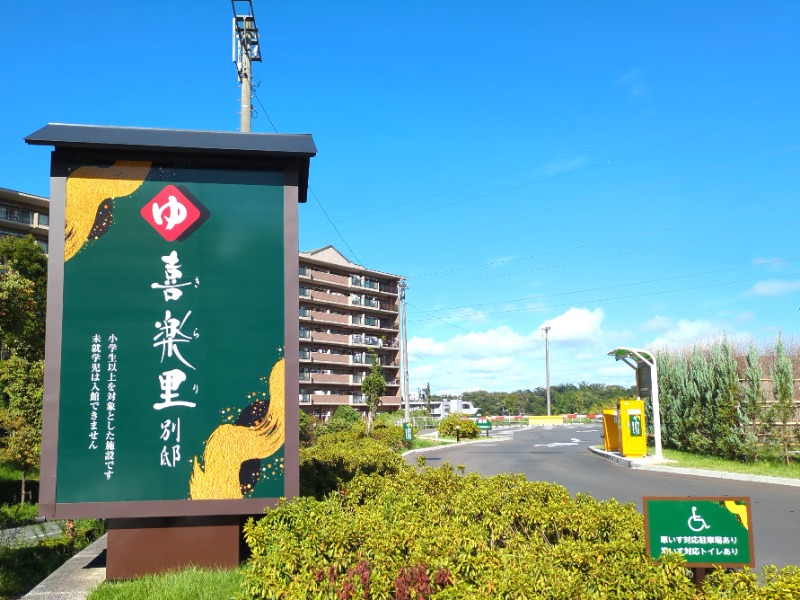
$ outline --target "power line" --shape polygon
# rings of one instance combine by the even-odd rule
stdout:
[[[316,194],[313,189],[309,186],[308,190],[314,199],[339,238],[355,259],[358,264],[364,264],[346,240],[334,222],[330,217],[328,213]],[[254,89],[253,94],[272,127],[276,134],[278,131],[275,125]]]
[[[496,305],[527,301],[543,298],[563,296],[619,288],[630,287],[680,279],[703,276],[751,268],[758,268],[767,265],[772,265],[789,262],[800,259],[799,257],[784,259],[777,259],[755,264],[746,265],[672,276],[606,286],[602,286],[552,294],[544,294],[494,302],[481,303],[444,308],[430,309],[428,313]]]
[[[361,219],[367,216],[390,210],[395,211],[401,207],[421,202],[479,185],[535,169],[559,163],[585,155],[603,148],[615,145],[638,137],[642,137],[661,130],[673,128],[677,124],[695,120],[710,114],[718,114],[720,110],[719,106],[686,118],[674,120],[669,123],[614,140],[597,144],[580,152],[571,153],[558,158],[521,168],[439,192],[434,193],[403,202],[395,203],[390,206],[344,217],[337,222],[341,222],[354,219]],[[740,121],[702,132],[649,149],[630,154],[575,170],[557,174],[524,184],[531,185],[587,169],[608,164],[655,149],[714,133],[761,118],[770,113],[762,113]],[[743,101],[728,104],[728,108],[753,102],[766,95],[762,94]],[[510,191],[516,188],[493,191],[489,195]],[[412,213],[405,216],[413,216],[427,212],[435,209],[429,209],[416,213]],[[384,223],[401,217],[396,217],[385,221],[376,222],[376,224]],[[487,196],[481,195],[470,199],[479,199]],[[787,88],[778,88],[782,90]]]
[[[759,281],[763,278],[752,278],[738,281],[702,285],[651,292],[621,296],[600,298],[580,301],[579,304],[587,304],[653,296],[672,293],[728,286]],[[574,306],[577,302],[543,305],[516,309],[484,312],[483,314],[503,314],[524,312],[554,308],[565,306]],[[783,275],[774,275],[773,278],[783,278],[796,276],[800,275],[800,271]],[[460,318],[464,315],[452,315],[454,316],[437,317],[433,317],[437,320],[443,321],[449,319]],[[435,319],[421,319],[417,321],[429,321]]]
[[[684,247],[693,243],[704,242],[739,236],[769,229],[775,230],[773,223],[757,228],[753,228],[720,234],[713,236],[706,236],[698,240],[688,241],[684,240],[658,246],[648,246],[644,249],[636,248],[625,252],[602,256],[595,256],[586,259],[528,268],[510,272],[500,273],[478,277],[443,282],[439,281],[431,284],[415,284],[418,289],[434,287],[441,287],[447,285],[455,285],[477,281],[501,278],[507,278],[511,276],[538,271],[542,271],[589,263],[602,261],[629,256],[641,256],[645,251],[650,252],[672,248],[677,246]],[[469,267],[462,268],[433,273],[437,275],[471,269]],[[800,222],[796,220],[782,223],[786,226]],[[489,266],[498,266],[512,261],[503,261]],[[533,258],[549,253],[544,253],[540,255],[532,255],[527,258]],[[415,277],[426,277],[431,274],[423,274]]]

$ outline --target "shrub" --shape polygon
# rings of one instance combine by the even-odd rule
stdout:
[[[449,465],[439,469],[403,469],[391,476],[357,475],[344,489],[321,502],[308,498],[281,503],[258,522],[248,521],[244,535],[254,554],[243,574],[243,589],[252,598],[459,598],[482,597],[509,598],[693,598],[694,587],[677,555],[656,564],[645,555],[642,518],[631,504],[600,502],[582,494],[571,500],[565,488],[554,484],[528,482],[522,475],[503,475],[487,478],[478,475],[458,476]]]
[[[467,418],[462,413],[452,413],[440,421],[438,428],[439,435],[445,437],[456,437],[456,426],[460,428],[459,433],[460,437],[469,439],[479,437],[480,431],[475,421]]]
[[[320,499],[334,491],[360,473],[391,474],[407,467],[405,461],[382,442],[369,438],[363,437],[363,425],[361,432],[352,430],[321,437],[316,446],[300,449],[300,493],[304,496],[311,496]]]
[[[75,520],[74,537],[68,537],[65,533],[57,537],[45,539],[35,544],[9,546],[0,543],[0,598],[15,597],[28,591],[59,567],[68,559],[104,533],[105,528],[103,522],[95,519]]]
[[[317,436],[317,432],[323,425],[322,421],[315,416],[309,414],[302,410],[300,410],[299,419],[299,434],[300,446],[307,447],[313,444],[316,440]]]
[[[8,505],[0,505],[0,529],[23,526],[35,523],[38,515],[38,504],[32,503],[26,503],[22,504],[17,503]]]

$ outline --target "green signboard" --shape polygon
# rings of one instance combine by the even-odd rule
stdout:
[[[488,431],[492,429],[491,421],[488,419],[477,419],[476,423],[479,429],[486,431]]]
[[[689,567],[711,567],[716,566],[729,567],[754,566],[753,535],[749,498],[713,497],[645,497],[643,501],[646,533],[646,545],[651,558],[656,559],[668,553],[678,553],[684,556]]]
[[[629,427],[630,435],[638,437],[642,436],[641,415],[637,414],[631,414],[629,411],[628,415],[629,421]]]
[[[306,198],[308,160],[316,151],[309,136],[282,136],[61,125],[49,125],[25,139],[30,143],[55,145],[51,177],[50,257],[40,513],[50,518],[184,516],[256,514],[282,497],[298,494],[297,383],[297,204]]]
[[[283,315],[283,184],[282,173],[162,168],[155,164],[130,162],[109,167],[87,164],[68,165],[65,251],[57,503],[236,498],[244,496],[274,497],[283,494]],[[251,460],[251,473],[226,473],[229,461],[238,465]]]

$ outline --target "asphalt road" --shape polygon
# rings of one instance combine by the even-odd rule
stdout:
[[[446,461],[455,466],[463,463],[467,471],[490,475],[509,472],[524,473],[528,480],[554,482],[565,486],[572,493],[585,492],[600,500],[614,498],[621,502],[632,502],[642,512],[642,497],[647,496],[749,496],[751,500],[756,570],[771,563],[777,566],[800,565],[800,488],[787,486],[637,470],[622,466],[590,452],[588,446],[601,444],[601,426],[597,425],[546,428],[536,427],[503,434],[496,430],[488,442],[456,446],[423,452],[429,466],[438,466]],[[407,456],[409,464],[415,464],[417,453]]]

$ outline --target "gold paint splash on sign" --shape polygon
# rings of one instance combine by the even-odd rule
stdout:
[[[749,530],[748,518],[747,513],[747,508],[745,504],[740,504],[735,501],[726,500],[724,503],[725,508],[732,513],[737,516],[740,522],[746,530]]]
[[[113,199],[130,195],[140,187],[149,173],[151,163],[143,161],[117,161],[110,167],[90,166],[81,166],[68,176],[66,186],[65,233],[65,247],[64,258],[65,262],[77,254],[86,243],[98,238],[110,226],[112,218],[111,208]]]
[[[269,391],[270,397],[269,408],[265,417],[254,425],[250,427],[232,424],[223,424],[217,427],[207,440],[201,463],[195,456],[190,483],[190,498],[195,500],[204,499],[240,499],[244,497],[239,478],[239,474],[242,463],[249,460],[267,458],[273,454],[284,444],[285,436],[285,359],[280,359],[273,367],[269,380]]]

